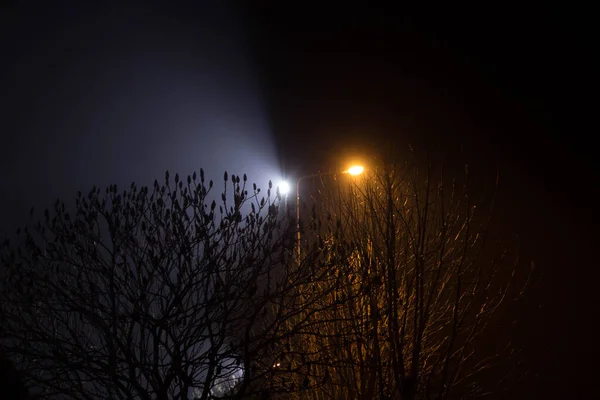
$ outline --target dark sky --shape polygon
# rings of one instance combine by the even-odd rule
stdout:
[[[540,280],[533,299],[522,307],[526,318],[517,338],[525,345],[533,376],[522,387],[523,398],[574,398],[593,374],[585,360],[595,360],[594,332],[587,322],[596,314],[592,292],[582,283],[598,281],[597,260],[589,256],[595,237],[593,208],[598,196],[598,179],[589,132],[575,129],[571,113],[577,94],[573,87],[581,80],[580,55],[587,50],[572,32],[576,23],[566,10],[543,8],[432,8],[422,13],[379,7],[374,9],[344,5],[331,7],[282,2],[231,3],[212,1],[165,6],[116,3],[95,8],[88,5],[36,5],[3,6],[1,13],[0,119],[2,126],[0,148],[1,234],[9,234],[27,213],[30,204],[47,205],[57,196],[69,198],[76,190],[116,182],[122,185],[135,180],[147,184],[167,170],[189,173],[202,166],[218,178],[224,168],[236,173],[246,172],[258,182],[334,168],[348,155],[406,148],[409,143],[420,149],[441,149],[454,161],[467,162],[484,177],[501,170],[497,228],[520,247],[523,261],[535,260]]]

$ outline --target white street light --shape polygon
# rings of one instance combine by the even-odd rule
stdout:
[[[285,181],[281,181],[278,186],[279,192],[282,195],[286,195],[289,193],[290,189],[290,185]]]

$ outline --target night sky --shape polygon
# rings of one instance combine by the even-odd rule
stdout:
[[[336,168],[348,155],[373,155],[395,147],[400,155],[409,145],[446,154],[453,162],[468,163],[476,176],[489,177],[500,171],[496,229],[519,248],[524,265],[534,259],[539,280],[529,299],[515,313],[525,316],[515,336],[531,366],[531,374],[512,398],[574,398],[590,384],[597,353],[591,322],[597,314],[593,292],[588,290],[598,278],[598,260],[589,256],[598,236],[593,226],[598,190],[598,177],[588,130],[577,129],[570,119],[577,94],[573,88],[583,72],[578,66],[583,44],[571,32],[576,22],[567,19],[565,10],[513,8],[482,9],[431,9],[419,14],[400,9],[313,6],[282,2],[199,2],[165,6],[108,1],[101,6],[21,4],[0,8],[0,120],[2,124],[0,148],[0,234],[5,237],[26,220],[30,206],[47,207],[58,196],[70,200],[77,191],[114,183],[127,186],[132,180],[145,185],[168,170],[187,174],[201,167],[218,180],[224,169],[237,174],[245,172],[258,183]]]

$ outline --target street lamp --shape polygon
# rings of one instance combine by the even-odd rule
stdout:
[[[353,176],[356,176],[362,174],[364,171],[364,167],[361,165],[356,165],[351,167],[346,171],[343,172],[346,173],[347,173]]]
[[[329,172],[327,173],[321,173],[306,175],[301,177],[297,179],[296,184],[296,211],[297,233],[297,249],[298,263],[300,263],[301,253],[301,245],[300,222],[300,182],[305,179],[324,176],[332,175],[337,172]],[[342,173],[351,175],[352,176],[358,176],[364,172],[364,167],[361,165],[354,165],[346,170],[342,171]]]
[[[283,181],[279,183],[278,188],[280,194],[284,195],[284,196],[288,194],[290,190],[290,186],[289,185],[286,181]]]

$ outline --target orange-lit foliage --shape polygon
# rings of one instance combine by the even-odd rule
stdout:
[[[466,176],[449,182],[431,169],[422,170],[408,164],[375,166],[359,179],[341,181],[323,188],[317,201],[318,209],[313,216],[313,230],[305,232],[305,237],[312,235],[314,248],[306,247],[307,257],[318,249],[320,262],[306,262],[306,267],[315,268],[320,275],[301,289],[308,293],[320,293],[320,312],[305,306],[302,310],[307,321],[306,326],[294,339],[295,348],[287,352],[290,364],[302,357],[302,368],[293,369],[290,379],[297,385],[308,382],[306,397],[315,399],[336,398],[359,399],[385,398],[408,399],[429,397],[447,399],[454,390],[475,392],[480,389],[472,385],[478,372],[492,365],[489,354],[475,351],[477,340],[505,299],[515,264],[507,259],[504,252],[488,254],[484,250],[487,223],[491,210],[484,211],[484,203],[478,209],[469,196]]]

